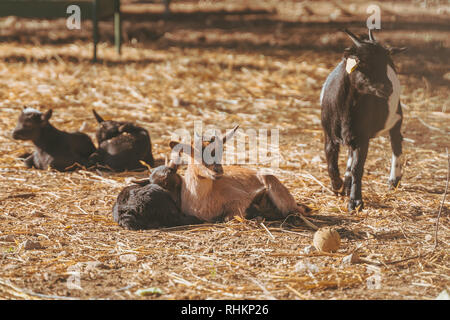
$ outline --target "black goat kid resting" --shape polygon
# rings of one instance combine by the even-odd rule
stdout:
[[[19,117],[17,125],[12,134],[12,137],[17,140],[31,140],[35,147],[35,151],[21,156],[25,159],[25,165],[30,168],[35,168],[45,170],[50,167],[59,171],[64,171],[73,170],[88,164],[88,158],[96,149],[88,135],[80,132],[70,133],[56,129],[49,121],[52,115],[51,109],[44,113],[35,109],[24,107]]]
[[[402,118],[402,111],[400,101],[400,85],[391,56],[407,49],[403,48],[385,48],[376,41],[370,29],[368,39],[361,39],[346,29],[345,32],[354,43],[350,48],[345,49],[342,60],[326,79],[321,92],[320,99],[322,110],[321,118],[325,137],[325,151],[329,173],[333,190],[338,193],[350,196],[348,207],[349,211],[363,208],[361,182],[370,139],[387,132],[389,133],[392,150],[392,159],[389,183],[390,187],[398,187],[402,174],[401,161],[402,149],[402,136],[401,132]],[[341,179],[338,166],[338,157],[341,144],[348,147],[348,159],[344,180]]]

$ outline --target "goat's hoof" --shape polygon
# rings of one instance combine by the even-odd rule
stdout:
[[[297,203],[297,208],[298,212],[304,216],[308,216],[311,215],[312,209],[309,207],[303,204],[299,203]]]
[[[349,212],[358,211],[362,210],[364,207],[363,201],[361,200],[354,200],[350,199],[349,202],[348,206],[348,210]]]
[[[389,179],[388,181],[389,189],[391,190],[396,189],[399,185],[401,178],[402,177],[397,177],[394,179]]]
[[[343,184],[344,184],[342,179],[337,179],[339,180],[332,181],[332,190],[335,194],[336,195],[342,195],[343,191]]]

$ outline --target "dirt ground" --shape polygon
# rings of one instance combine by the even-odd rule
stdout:
[[[446,186],[448,167],[446,148],[450,147],[449,5],[444,1],[405,1],[380,2],[383,30],[375,34],[380,42],[395,46],[407,46],[410,50],[394,58],[402,86],[404,151],[406,161],[399,189],[389,191],[387,184],[391,155],[388,135],[372,139],[363,180],[363,197],[366,207],[361,213],[350,214],[346,211],[347,199],[331,193],[324,158],[319,99],[322,82],[337,63],[350,40],[337,29],[347,27],[356,32],[365,32],[366,1],[174,1],[172,17],[161,19],[161,4],[135,4],[123,0],[124,47],[120,58],[114,51],[112,21],[102,21],[98,64],[92,64],[91,23],[83,20],[81,30],[70,31],[65,28],[65,20],[37,20],[8,17],[0,19],[0,299],[433,299],[450,287],[448,196],[442,208],[435,248],[436,221]],[[135,232],[122,229],[112,220],[111,209],[120,190],[133,179],[146,177],[146,173],[113,173],[83,170],[67,173],[26,169],[18,156],[32,149],[32,143],[12,141],[11,134],[23,105],[42,109],[53,108],[52,123],[61,130],[81,130],[94,138],[96,123],[91,112],[92,107],[106,118],[133,121],[150,130],[155,157],[161,161],[170,154],[168,144],[172,132],[182,127],[193,132],[194,120],[202,120],[205,126],[226,130],[239,123],[243,129],[279,129],[281,162],[274,172],[299,201],[313,208],[312,221],[318,226],[334,226],[342,238],[341,248],[334,254],[319,253],[311,249],[313,230],[295,219],[274,222],[238,219],[224,223]],[[348,264],[344,258],[356,250],[365,261]],[[153,287],[152,294],[143,297],[136,291]],[[341,169],[345,166],[345,152],[341,152]],[[29,248],[39,242],[40,248]]]

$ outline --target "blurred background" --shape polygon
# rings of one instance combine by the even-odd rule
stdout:
[[[125,47],[149,47],[161,49],[171,47],[199,47],[203,48],[222,47],[242,50],[289,49],[341,50],[346,44],[344,36],[336,31],[340,28],[365,28],[365,22],[369,15],[366,11],[369,4],[378,4],[381,10],[382,33],[380,37],[399,46],[408,44],[416,55],[433,51],[433,56],[448,57],[450,5],[446,0],[412,0],[371,2],[358,0],[323,1],[273,0],[170,0],[170,12],[166,11],[167,0],[121,0],[122,22],[122,36]],[[65,18],[51,20],[10,17],[0,18],[0,41],[39,45],[44,44],[82,44],[92,40],[92,21],[85,19],[81,23],[81,30],[67,30]],[[100,23],[100,42],[105,46],[112,45],[114,40],[114,29],[111,17],[102,19]]]

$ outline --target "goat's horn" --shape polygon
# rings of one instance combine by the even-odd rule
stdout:
[[[371,28],[370,30],[369,28],[369,40],[375,42],[376,41]]]
[[[235,133],[236,131],[239,127],[239,125],[236,125],[232,130],[225,135],[223,136],[222,140],[223,144],[225,144],[227,140],[231,139],[231,138]]]
[[[360,47],[361,45],[361,40],[354,34],[348,30],[346,29],[344,29],[343,32],[345,32],[350,38],[354,43],[356,46]]]
[[[104,122],[104,120],[94,109],[92,110],[94,115],[96,119],[99,123]]]

